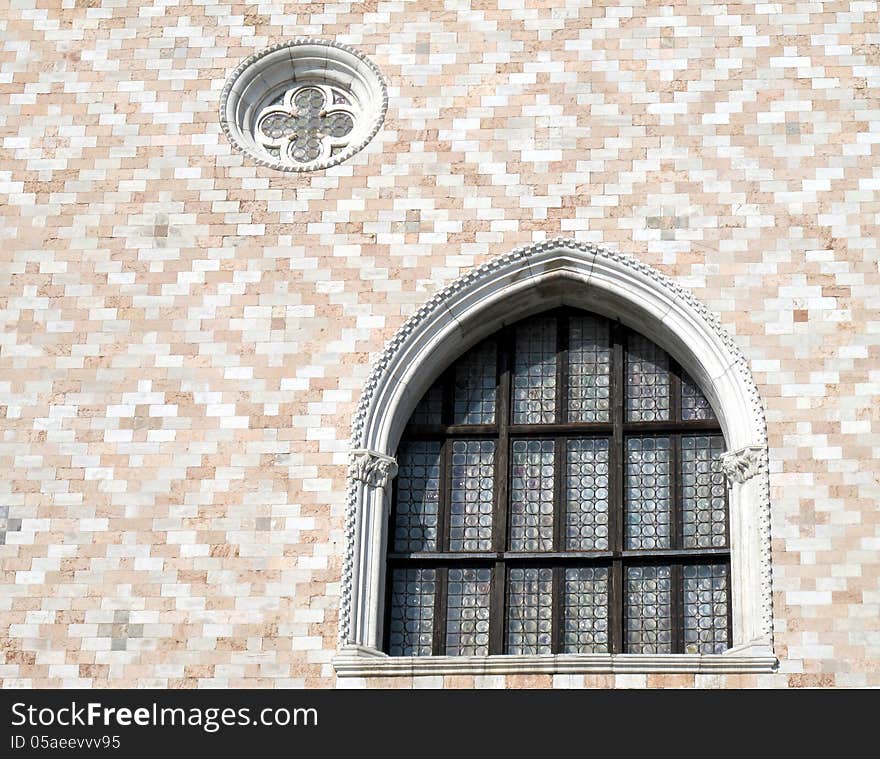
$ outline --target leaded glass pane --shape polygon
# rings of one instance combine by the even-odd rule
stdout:
[[[566,549],[571,550],[608,550],[608,533],[609,441],[605,439],[572,439],[567,442],[566,460]]]
[[[728,613],[729,596],[727,567],[723,565],[683,566],[684,620],[684,633],[685,653],[722,654],[729,646]]]
[[[440,479],[440,459],[441,443],[436,441],[413,441],[401,443],[398,454],[397,497],[394,530],[394,550],[398,552],[411,552],[436,550]]]
[[[682,420],[714,420],[715,416],[712,408],[700,389],[688,375],[683,374],[681,378],[681,414]]]
[[[510,497],[510,551],[524,551],[553,550],[554,440],[516,440],[512,446]]]
[[[610,368],[611,350],[608,323],[602,319],[587,315],[569,317],[569,345],[568,349],[569,383],[567,390],[568,422],[607,422],[609,418],[610,396]]]
[[[272,157],[283,159],[283,163],[307,164],[332,154],[334,147],[341,150],[348,147],[355,130],[357,110],[346,96],[336,88],[325,83],[321,85],[297,86],[279,95],[257,115],[253,137]]]
[[[608,600],[609,584],[607,567],[566,568],[564,578],[564,613],[563,652],[568,653],[604,653],[608,651]]]
[[[725,478],[719,461],[725,447],[722,435],[703,435],[699,436],[681,436],[682,529],[685,548],[724,547],[727,543],[726,517]]]
[[[468,353],[455,364],[454,403],[453,424],[493,424],[495,419],[497,351],[495,341],[487,341]]]
[[[626,567],[625,588],[625,645],[627,653],[672,653],[671,594],[671,571],[669,566]]]
[[[625,483],[625,547],[630,550],[646,550],[670,547],[670,442],[667,437],[652,438],[631,438],[627,440]]]
[[[478,551],[491,550],[495,441],[453,441],[452,448],[449,549],[453,551]]]
[[[508,591],[507,654],[544,654],[551,653],[552,629],[552,570],[548,568],[514,568],[509,570]]]
[[[456,656],[488,656],[489,632],[489,608],[491,572],[489,568],[452,568],[448,570],[447,583],[446,654]]]
[[[670,416],[670,381],[668,367],[668,356],[663,350],[641,335],[633,334],[629,337],[626,366],[626,415],[628,421],[649,421],[668,420]]]
[[[426,656],[432,654],[432,645],[434,618],[435,584],[435,569],[418,568],[416,569],[395,569],[393,573],[392,586],[389,637],[389,653],[394,656]]]
[[[700,388],[685,373],[674,379],[667,354],[641,335],[627,336],[622,366],[624,419],[629,422],[672,421],[667,427],[616,430],[623,434],[624,460],[619,463],[611,454],[611,431],[583,433],[576,423],[612,423],[610,404],[612,350],[610,322],[594,315],[569,313],[528,318],[514,327],[510,355],[503,355],[501,342],[491,337],[463,355],[422,398],[409,425],[438,427],[424,436],[410,428],[400,445],[390,552],[450,551],[442,569],[411,568],[425,562],[414,556],[406,568],[399,559],[389,567],[389,654],[400,656],[431,655],[435,634],[447,655],[489,656],[490,607],[503,628],[504,654],[607,653],[611,648],[611,609],[621,610],[624,653],[721,653],[730,646],[729,616],[731,584],[726,556],[699,557],[700,549],[728,547],[726,484],[719,462],[726,444],[719,430],[699,431],[679,422],[716,420]],[[688,551],[670,565],[652,563],[671,559],[642,557],[623,560],[623,587],[612,586],[609,563],[563,561],[554,569],[551,551],[610,551],[609,522],[622,518],[623,548],[629,551],[660,551],[674,547]],[[506,503],[496,504],[495,458],[507,425],[573,424],[509,435]],[[496,506],[507,507],[506,550],[534,556],[526,563],[510,557],[499,570],[489,568]],[[622,514],[612,516],[609,491],[612,459],[622,480]],[[498,366],[510,366],[510,405],[499,409]],[[557,387],[559,326],[564,327],[566,387]],[[506,577],[497,606],[494,610],[492,584],[494,576]],[[445,595],[445,616],[433,620],[438,593]],[[501,425],[479,431],[443,427],[449,425]],[[566,415],[558,413],[557,392],[564,392]],[[444,540],[439,544],[441,499]],[[552,651],[556,623],[560,649]],[[414,441],[413,436],[443,439]]]
[[[410,425],[439,425],[442,421],[442,402],[443,396],[442,387],[438,381],[430,388],[418,403],[409,421]]]
[[[552,317],[535,317],[516,327],[515,356],[513,378],[513,424],[525,424],[555,423],[556,419],[556,319]]]

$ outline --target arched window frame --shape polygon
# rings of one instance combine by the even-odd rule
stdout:
[[[466,273],[432,298],[404,324],[375,363],[354,419],[346,521],[346,547],[340,616],[340,651],[334,663],[339,676],[401,675],[461,673],[496,674],[519,672],[572,673],[662,672],[769,672],[778,664],[773,652],[769,482],[766,424],[760,399],[745,358],[730,335],[698,300],[661,273],[629,256],[565,239],[554,239],[518,249]],[[486,337],[523,317],[565,304],[621,321],[665,349],[700,386],[718,417],[728,449],[722,460],[729,487],[733,646],[723,654],[565,654],[528,656],[446,657],[391,657],[381,652],[390,484],[398,469],[393,455],[412,410],[435,379],[459,356]]]

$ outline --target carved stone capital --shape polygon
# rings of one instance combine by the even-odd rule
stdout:
[[[721,454],[721,467],[727,478],[733,482],[743,483],[760,473],[765,465],[765,448],[757,444]]]
[[[374,451],[363,449],[359,449],[351,451],[351,476],[356,480],[372,487],[386,487],[397,473],[397,463],[394,458]]]

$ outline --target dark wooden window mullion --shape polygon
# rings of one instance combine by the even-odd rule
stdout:
[[[670,570],[671,592],[671,600],[672,632],[671,649],[672,653],[684,653],[684,638],[683,629],[684,625],[682,563],[672,563]]]
[[[678,549],[683,547],[682,525],[683,517],[683,502],[680,472],[681,468],[681,437],[677,433],[669,437],[670,447],[670,534],[669,548]],[[671,565],[672,635],[672,653],[684,653],[684,621],[682,563],[676,562]],[[677,418],[677,414],[672,418]]]
[[[624,422],[624,432],[628,434],[668,434],[672,432],[684,432],[691,431],[696,434],[714,432],[718,431],[718,422],[714,420],[690,420],[686,422],[677,422],[666,420],[654,421]]]
[[[556,385],[556,412],[555,419],[558,424],[565,424],[569,421],[568,416],[568,403],[567,390],[569,378],[568,363],[569,326],[568,313],[564,309],[557,312],[557,336]]]
[[[507,529],[509,502],[510,465],[509,461],[511,402],[513,331],[509,329],[502,332],[499,340],[497,386],[496,419],[498,433],[494,473],[495,479],[495,497],[493,511],[493,523],[492,542],[494,552],[501,553],[507,548]],[[489,654],[494,655],[503,654],[504,647],[506,608],[506,568],[502,559],[495,563],[492,575],[492,594],[490,605]]]
[[[554,440],[554,472],[553,495],[553,551],[558,552],[565,551],[566,500],[565,495],[565,464],[566,438],[557,436]]]
[[[621,552],[600,551],[526,552],[432,552],[392,553],[387,557],[396,567],[408,563],[413,564],[438,566],[448,562],[464,562],[484,564],[488,561],[501,560],[507,563],[529,564],[537,566],[549,562],[561,562],[569,566],[576,565],[585,566],[604,565],[610,560],[619,558],[625,561],[637,560],[643,562],[651,561],[668,564],[673,561],[699,561],[704,559],[710,563],[729,559],[729,551],[725,548],[706,548],[696,550],[658,549],[632,550]]]
[[[556,437],[554,441],[553,548],[557,552],[566,550],[565,540],[566,512],[565,483],[565,464],[567,441],[565,437]],[[569,379],[568,357],[569,337],[569,321],[567,309],[560,309],[557,313],[556,410],[556,422],[564,425],[569,421],[567,391]],[[551,652],[557,654],[562,652],[563,586],[563,568],[555,566],[552,570],[551,601],[552,605],[551,620]]]
[[[441,444],[439,502],[438,507],[437,550],[442,553],[448,550],[449,542],[449,534],[451,477],[450,470],[452,442],[445,437]],[[433,655],[444,655],[446,651],[446,625],[448,594],[448,567],[440,567],[436,570],[435,581],[435,591]],[[441,421],[448,426],[452,421],[454,397],[454,370],[450,367],[442,377],[442,396]]]
[[[625,494],[624,476],[626,464],[625,455],[625,443],[622,426],[624,415],[625,398],[624,351],[620,326],[614,328],[611,368],[611,412],[613,427],[610,456],[609,502],[611,543],[610,548],[618,552],[624,550]]]
[[[503,561],[497,561],[494,566],[491,581],[490,620],[489,654],[496,655],[504,653],[504,643],[506,627],[506,568]]]
[[[681,368],[674,360],[670,359],[669,362],[670,388],[670,420],[677,422],[681,421]]]
[[[681,481],[681,434],[673,434],[669,436],[670,442],[670,548],[681,548],[683,544],[683,505]],[[672,653],[684,653],[684,638],[683,629],[684,623],[682,565],[674,562],[671,567],[672,599]],[[670,420],[675,423],[681,421],[681,391],[680,368],[675,360],[669,359],[670,396]]]
[[[506,330],[499,341],[498,385],[496,412],[496,418],[498,433],[494,474],[495,478],[495,498],[493,518],[493,549],[497,552],[504,551],[507,546],[507,519],[509,495],[510,466],[509,461],[509,449],[511,402],[512,348],[513,335],[511,330]]]
[[[446,627],[447,605],[447,578],[448,568],[436,568],[435,584],[434,624],[432,654],[436,656],[446,654]]]
[[[623,630],[625,614],[624,603],[625,594],[623,584],[623,563],[621,559],[616,559],[611,562],[609,589],[609,615],[610,633],[609,637],[610,647],[610,653],[617,654],[624,652],[624,639]]]
[[[441,445],[440,468],[440,479],[438,513],[437,540],[437,550],[441,552],[449,551],[449,535],[451,476],[451,457],[452,441],[446,438]]]
[[[624,479],[625,463],[625,443],[623,434],[625,379],[623,329],[617,324],[611,327],[610,402],[610,414],[613,427],[609,459],[609,548],[618,555],[624,550],[625,495]],[[624,595],[622,561],[618,558],[613,561],[609,597],[609,612],[611,653],[623,653]]]
[[[670,500],[670,525],[669,548],[674,549],[683,548],[683,495],[681,479],[681,435],[669,435],[670,451],[669,474]]]
[[[410,425],[406,429],[402,439],[411,440],[441,440],[446,437],[492,439],[497,436],[498,430],[495,424],[475,425],[452,424],[448,425]],[[711,435],[721,433],[716,420],[692,420],[685,422],[655,421],[643,422],[623,422],[623,432],[627,435],[666,435],[674,433]],[[508,433],[520,437],[544,437],[556,435],[568,435],[589,437],[613,434],[612,423],[579,423],[528,425],[524,424],[508,425]]]

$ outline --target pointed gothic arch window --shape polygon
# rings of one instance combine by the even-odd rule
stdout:
[[[748,364],[736,344],[704,306],[662,274],[627,256],[562,239],[538,243],[485,263],[436,294],[403,325],[376,361],[355,416],[346,520],[346,546],[340,610],[340,651],[333,664],[340,677],[461,673],[770,672],[778,664],[772,649],[769,494],[765,419]]]

